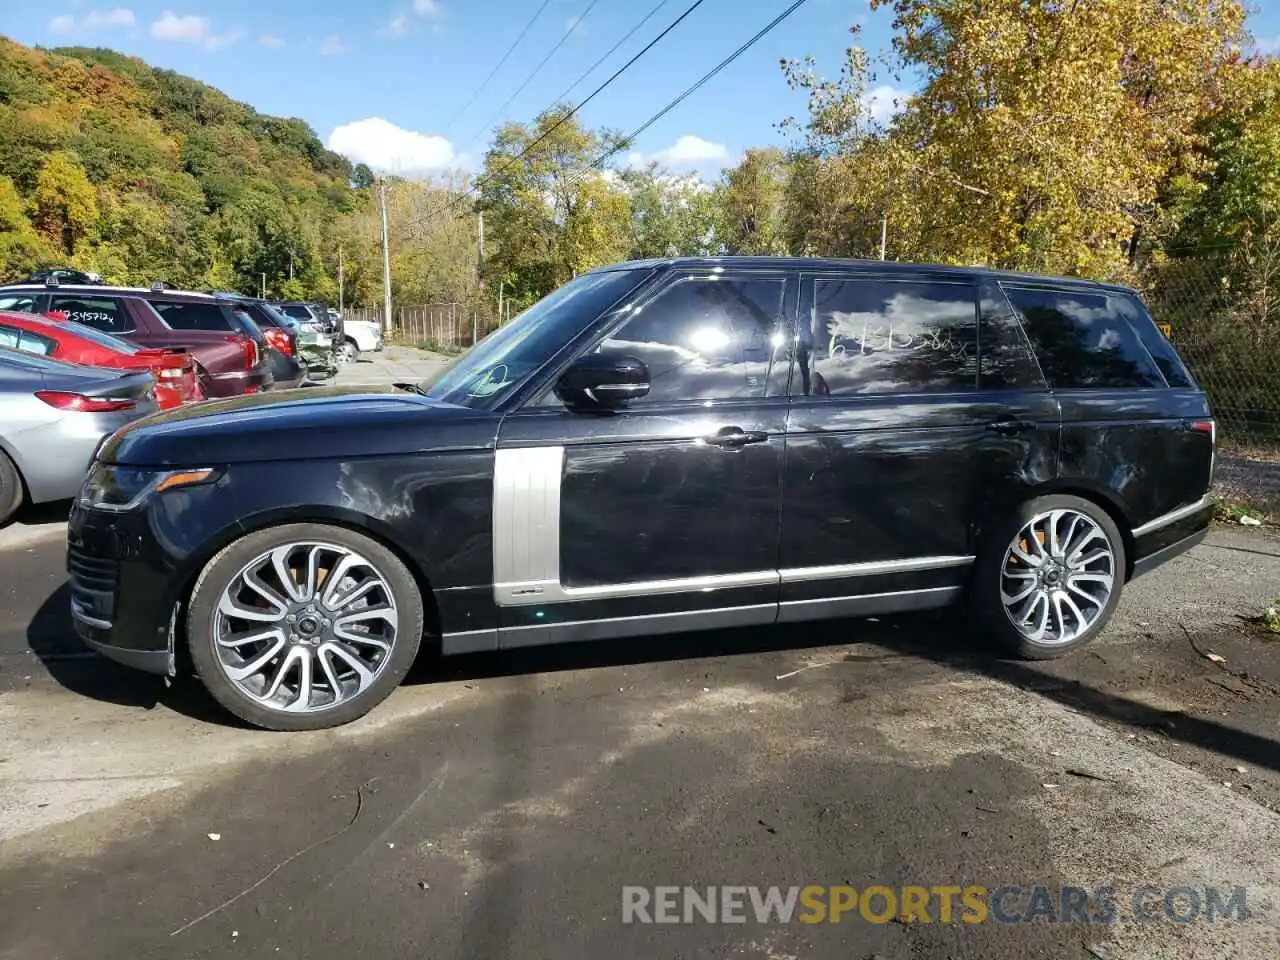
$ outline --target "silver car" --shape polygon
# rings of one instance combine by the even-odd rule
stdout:
[[[157,411],[152,374],[68,363],[0,347],[0,526],[12,517],[25,498],[32,504],[71,498],[77,493],[102,439],[133,420]]]

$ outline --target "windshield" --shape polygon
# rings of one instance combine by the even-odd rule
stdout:
[[[286,315],[299,320],[310,321],[314,319],[306,306],[300,305],[284,305],[278,309]]]
[[[63,329],[83,339],[91,341],[118,353],[130,356],[137,354],[141,348],[136,345],[98,330],[85,324],[69,320],[50,324],[56,329]]]
[[[256,306],[279,326],[291,329],[297,328],[297,321],[293,318],[287,315],[273,305],[268,303],[260,303]]]
[[[556,290],[489,335],[421,386],[427,396],[446,402],[470,407],[486,407],[495,403],[512,387],[537,370],[587,325],[615,304],[651,273],[649,269],[628,269],[583,275]]]

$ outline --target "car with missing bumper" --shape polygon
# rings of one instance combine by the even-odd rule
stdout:
[[[194,673],[232,714],[264,728],[305,730],[343,723],[365,714],[399,684],[424,644],[447,654],[562,642],[954,607],[957,630],[971,623],[1004,649],[1030,659],[1062,656],[1097,636],[1113,613],[1126,583],[1200,542],[1208,527],[1216,429],[1205,396],[1130,288],[977,269],[820,260],[721,258],[631,262],[579,275],[422,384],[400,383],[380,393],[323,386],[293,397],[250,396],[163,413],[116,433],[103,448],[70,515],[68,554],[75,625],[88,644],[116,660],[162,674]]]

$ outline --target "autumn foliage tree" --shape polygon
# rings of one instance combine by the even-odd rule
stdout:
[[[810,93],[807,152],[820,160],[806,182],[812,196],[840,213],[815,225],[821,245],[866,254],[877,241],[871,232],[886,217],[891,255],[906,259],[971,262],[1042,271],[1110,275],[1123,272],[1135,241],[1155,220],[1160,193],[1174,173],[1194,167],[1200,134],[1198,123],[1220,95],[1224,73],[1236,59],[1246,11],[1233,0],[1023,2],[1019,0],[897,0],[893,4],[895,37],[888,70],[920,76],[922,85],[885,129],[872,125],[862,95],[876,74],[862,50],[851,49],[839,81],[824,84],[804,61],[783,64],[791,84]]]

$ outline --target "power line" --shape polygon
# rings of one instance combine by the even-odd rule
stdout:
[[[615,81],[706,1],[695,0],[683,12],[646,45],[597,87],[586,97],[557,120],[524,148],[518,156],[506,160],[504,170],[514,167],[529,156],[535,148],[561,126],[573,117],[593,99]],[[487,181],[493,179],[490,174],[478,178],[472,186],[451,203],[461,203],[476,192]],[[669,0],[662,0],[628,35],[633,34]],[[574,86],[592,72],[607,55],[575,82]],[[617,49],[628,37],[624,37],[610,52]]]
[[[561,102],[584,80],[593,72],[663,8],[671,0],[661,0],[616,43],[576,80],[552,101],[553,104]]]
[[[802,6],[808,0],[795,0],[790,6],[720,63],[648,119],[629,135],[592,162],[591,167],[598,167],[617,153],[634,143],[635,139],[733,62]]]
[[[547,7],[552,0],[544,0],[517,37],[467,102],[448,123],[445,129],[450,129],[466,112],[475,102],[483,91],[506,62]]]
[[[465,146],[469,147],[479,139],[495,120],[499,119],[507,107],[522,93],[589,14],[599,2],[599,0],[591,0],[583,12],[575,18],[571,27],[565,32],[524,81],[499,108],[490,119],[485,122],[478,131]]]

